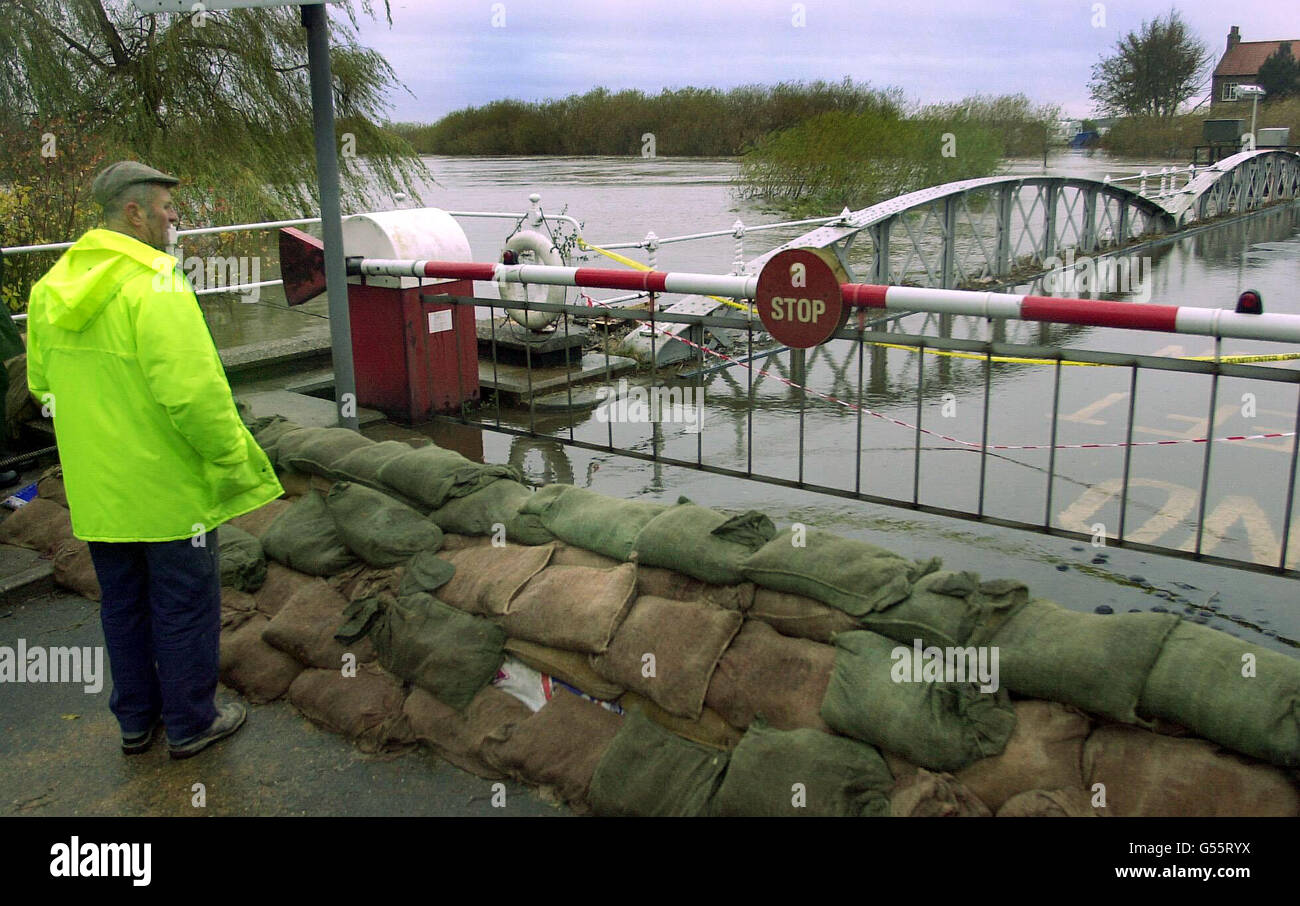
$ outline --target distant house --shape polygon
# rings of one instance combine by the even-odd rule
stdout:
[[[1212,82],[1213,101],[1230,101],[1237,100],[1235,89],[1237,85],[1255,83],[1260,68],[1268,57],[1275,53],[1284,45],[1291,46],[1293,54],[1300,50],[1300,39],[1292,40],[1245,42],[1241,41],[1239,26],[1233,25],[1228,35],[1226,49],[1213,73]]]

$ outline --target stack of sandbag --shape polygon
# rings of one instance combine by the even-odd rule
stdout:
[[[0,525],[0,542],[36,550],[53,561],[53,578],[56,583],[92,600],[99,601],[101,592],[88,544],[73,535],[70,513],[65,505],[38,496],[8,515]],[[62,481],[52,476],[46,476],[45,482]]]
[[[307,491],[262,528],[268,575],[255,596],[230,597],[230,631],[293,660],[288,695],[305,714],[373,749],[421,741],[454,763],[485,777],[519,779],[576,808],[614,815],[993,815],[1296,814],[1297,786],[1283,770],[1201,740],[1157,735],[1144,728],[1181,725],[1239,751],[1289,767],[1294,661],[1191,631],[1175,615],[1082,615],[1031,597],[1022,583],[939,569],[937,560],[915,562],[880,547],[800,527],[780,532],[759,512],[730,517],[682,499],[675,505],[617,500],[564,484],[529,493],[512,475],[435,447],[352,446],[332,461],[311,447],[345,442],[265,425],[285,463],[332,482]],[[930,676],[920,662],[933,645],[972,667],[997,647],[999,675]],[[1192,670],[1217,663],[1215,689],[1229,688],[1229,665],[1248,685],[1204,708]],[[347,688],[338,663],[352,656],[367,682]]]

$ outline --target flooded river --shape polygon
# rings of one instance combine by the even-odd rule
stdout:
[[[986,400],[983,361],[927,355],[919,415],[924,426],[967,445],[924,436],[916,476],[915,431],[887,419],[918,421],[917,356],[913,351],[868,347],[860,362],[856,343],[835,340],[809,354],[804,394],[779,379],[793,376],[786,354],[758,364],[768,375],[733,367],[693,382],[704,391],[702,435],[681,424],[619,424],[612,433],[618,446],[743,470],[794,480],[799,475],[799,421],[806,437],[802,468],[808,482],[896,499],[942,507],[977,510],[985,407],[990,445],[1049,445],[1055,369],[1039,365],[995,364]],[[876,543],[913,556],[941,555],[947,567],[1025,579],[1035,593],[1079,610],[1168,608],[1279,650],[1300,654],[1300,582],[741,480],[486,431],[469,442],[490,461],[515,460],[536,480],[571,480],[607,494],[673,502],[680,495],[723,509],[761,508],[780,524],[796,521]],[[524,211],[530,192],[540,193],[545,212],[572,214],[594,244],[642,239],[650,229],[661,237],[782,219],[758,203],[734,197],[735,161],[601,158],[499,159],[427,158],[438,184],[419,187],[425,204],[456,211]],[[1260,291],[1268,311],[1300,313],[1300,206],[1289,205],[1140,251],[1150,258],[1151,302],[1229,309],[1246,287]],[[1050,509],[1054,527],[1115,535],[1126,449],[1116,447],[1058,450],[1053,464],[1048,449],[998,451],[985,462],[983,511],[992,517],[1040,523],[1047,508],[1049,463],[1055,470]],[[1294,438],[1213,443],[1202,552],[1255,562],[1277,563]],[[1133,441],[1178,440],[1293,431],[1297,408],[1296,386],[1221,378],[1212,415],[1208,376],[1142,371],[1133,405]],[[1195,544],[1205,443],[1131,447],[1126,537],[1187,550]],[[1128,426],[1130,371],[1118,368],[1064,367],[1060,385],[1057,444],[1123,444]],[[281,293],[267,290],[255,306],[227,296],[204,301],[220,346],[231,346],[321,329],[324,301],[285,311]],[[1176,356],[1212,355],[1213,344],[1202,338],[1011,323],[993,338],[1012,342]],[[657,264],[663,270],[728,272],[736,255],[735,241],[729,237],[660,247]],[[1169,164],[1069,153],[1048,160],[1051,174],[1117,178]],[[604,444],[611,428],[588,413],[533,422],[539,432]],[[464,219],[475,260],[494,260],[516,222]],[[917,315],[898,325],[906,332],[989,338],[988,325],[960,317],[945,324]],[[745,237],[745,260],[806,231],[792,228]],[[1222,354],[1290,352],[1277,344],[1226,340]],[[1294,512],[1288,566],[1300,561],[1300,512]],[[424,428],[439,439],[464,444],[463,428]],[[1010,174],[1043,174],[1042,161],[1017,161]],[[503,423],[528,427],[527,413],[503,413]]]

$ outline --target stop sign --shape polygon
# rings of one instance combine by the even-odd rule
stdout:
[[[791,348],[809,348],[823,343],[846,322],[847,308],[843,303],[840,285],[844,280],[842,269],[830,254],[819,249],[789,249],[776,254],[765,263],[758,279],[755,301],[763,327],[779,342]]]

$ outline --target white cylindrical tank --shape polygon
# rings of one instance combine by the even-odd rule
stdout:
[[[345,218],[342,226],[344,253],[347,257],[360,256],[368,258],[452,261],[473,261],[467,235],[453,217],[444,210],[435,208],[417,208],[356,215]],[[369,285],[408,288],[419,285],[420,281],[413,277],[372,277],[364,278]],[[361,277],[350,277],[349,282],[360,283]],[[425,279],[426,285],[445,281]]]

